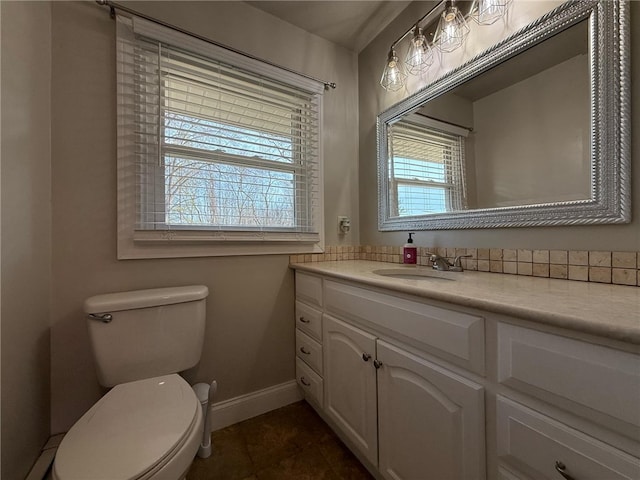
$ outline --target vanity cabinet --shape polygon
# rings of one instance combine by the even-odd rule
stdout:
[[[418,357],[359,328],[325,314],[323,318],[323,333],[326,371],[325,378],[325,413],[372,464],[378,463],[383,477],[397,480],[422,478],[428,471],[430,479],[461,479],[484,478],[484,396],[482,387],[422,358]]]
[[[307,355],[298,351],[298,371],[306,382],[306,395],[343,439],[376,475],[389,480],[491,479],[514,480],[640,480],[640,350],[626,344],[510,317],[437,301],[322,275],[311,278],[298,271],[296,277],[303,275],[303,295],[297,295],[297,324],[301,315],[310,322],[298,324],[297,346],[314,340],[320,349]]]

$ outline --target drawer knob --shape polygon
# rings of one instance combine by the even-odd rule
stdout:
[[[377,369],[381,368],[383,365],[384,364],[380,361],[376,359],[375,359],[373,363],[374,367]]]
[[[300,316],[299,319],[302,323],[310,323],[310,320],[306,319],[304,318],[306,317]]]
[[[362,356],[363,361],[367,362],[368,361],[372,358],[371,354],[365,353],[363,353]]]
[[[311,354],[311,352],[306,350],[304,346],[303,346],[299,349],[303,354],[307,355]]]
[[[300,380],[303,385],[308,387],[312,384],[306,381],[304,376],[303,376],[299,378],[301,379]]]
[[[576,480],[572,476],[565,472],[566,468],[566,467],[564,463],[556,460],[555,463],[555,468],[558,473],[566,480]]]

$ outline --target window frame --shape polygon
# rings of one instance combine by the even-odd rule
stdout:
[[[118,72],[118,259],[280,254],[321,253],[324,249],[323,174],[322,135],[322,99],[324,84],[311,79],[226,49],[134,16],[117,15],[117,59],[119,66],[125,53],[121,51],[120,38],[133,43],[138,35],[263,76],[268,77],[315,94],[315,106],[318,110],[317,159],[315,166],[315,181],[306,175],[305,182],[315,187],[314,208],[309,211],[314,232],[293,231],[298,225],[299,207],[295,205],[296,224],[292,229],[284,228],[261,229],[236,227],[226,230],[217,227],[169,225],[152,229],[136,229],[139,213],[136,204],[145,202],[137,197],[148,193],[136,191],[134,155],[130,153],[134,147],[132,122],[123,121],[127,116],[132,114],[133,106],[123,100],[127,95],[124,79],[126,73]],[[161,162],[174,151],[201,153],[194,149],[167,145],[162,137],[158,145]],[[155,186],[164,192],[165,173],[159,168],[160,173],[155,176]],[[310,168],[306,166],[297,167],[284,162],[282,170],[292,171],[296,180],[300,169]],[[156,216],[151,222],[155,223],[160,219]]]
[[[385,226],[398,222],[409,222],[427,215],[435,215],[445,213],[456,203],[464,208],[466,203],[465,168],[465,140],[469,132],[464,129],[417,114],[411,114],[400,121],[428,130],[436,135],[456,137],[455,143],[460,157],[456,159],[459,178],[456,179],[455,166],[451,161],[443,161],[445,182],[403,178],[395,176],[396,158],[392,145],[393,135],[388,130],[386,136],[388,144],[386,149],[388,156],[386,163],[379,159],[379,180],[383,178],[387,181],[380,182],[379,189],[384,187],[384,194],[386,199],[388,216],[385,220]],[[398,188],[399,184],[406,185],[416,185],[440,190],[444,190],[444,199],[447,210],[443,212],[427,212],[409,215],[400,215],[399,195]],[[392,129],[394,124],[399,122],[385,126],[387,130]],[[443,145],[443,159],[447,155],[444,151],[448,146]],[[425,159],[412,159],[419,161],[429,161]],[[382,226],[383,220],[381,216],[379,221]],[[455,142],[450,142],[449,149]],[[392,231],[396,228],[387,228]],[[378,212],[382,214],[383,208]],[[452,156],[451,151],[448,156]]]

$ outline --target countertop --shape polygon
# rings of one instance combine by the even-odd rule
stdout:
[[[406,279],[387,277],[372,272],[376,269],[432,269],[428,267],[405,266],[393,263],[354,260],[290,264],[291,268],[422,297],[561,327],[640,345],[640,287],[615,285],[503,274],[470,271],[460,272],[438,272],[454,281],[435,279]]]

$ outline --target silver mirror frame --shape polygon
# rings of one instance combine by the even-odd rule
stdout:
[[[630,112],[629,1],[579,0],[567,2],[450,72],[380,114],[377,120],[378,197],[378,231],[395,231],[576,225],[627,223],[631,220]],[[591,77],[591,199],[531,205],[480,209],[406,217],[390,217],[388,167],[387,126],[426,102],[450,90],[540,42],[587,18],[589,22],[589,42]]]

